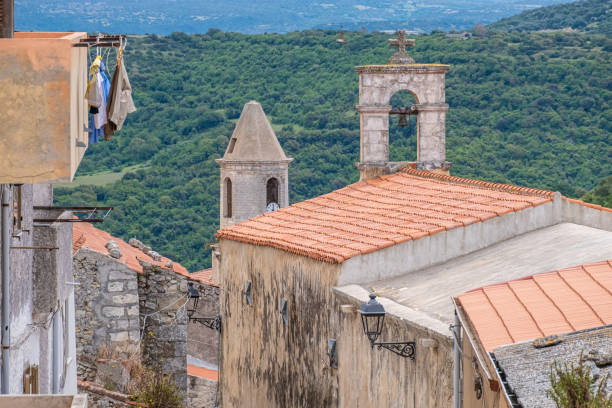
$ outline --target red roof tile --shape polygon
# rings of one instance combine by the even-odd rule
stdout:
[[[208,285],[218,287],[218,285],[213,282],[213,272],[212,268],[207,268],[209,269],[206,269],[191,273],[189,276],[189,278],[200,282]]]
[[[489,352],[499,346],[542,337],[612,324],[612,260],[529,276],[526,278],[488,286],[468,292],[457,297],[457,301],[464,310],[476,332],[484,349]]]
[[[552,200],[554,192],[443,175],[412,169],[405,169],[400,172],[357,183],[321,196],[280,209],[222,229],[217,232],[216,237],[273,247],[332,263],[339,263],[357,255],[371,252],[409,240],[416,239],[439,232],[486,220],[510,212],[542,204]]]
[[[108,241],[112,240],[116,242],[122,254],[118,261],[122,262],[131,269],[139,273],[143,272],[142,265],[137,261],[139,259],[165,268],[165,265],[170,259],[163,257],[161,261],[156,261],[152,258],[141,251],[140,249],[133,247],[124,241],[106,232],[95,227],[91,223],[79,222],[73,224],[73,251],[76,252],[80,247],[85,247],[102,254],[108,255],[109,253],[105,246]],[[173,262],[172,270],[179,274],[186,276],[190,275],[187,269],[177,262]]]
[[[187,365],[187,374],[193,376],[204,378],[215,381],[218,381],[218,371],[216,370],[208,369],[201,367],[193,365]]]

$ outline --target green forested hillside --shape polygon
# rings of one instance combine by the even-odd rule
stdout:
[[[552,30],[568,28],[595,33],[612,34],[612,2],[609,0],[582,0],[572,3],[555,5],[529,10],[514,16],[502,19],[488,26],[491,30],[508,31],[523,31]]]
[[[612,208],[612,175],[611,175],[599,181],[598,185],[583,196],[582,200],[597,204],[610,208]]]
[[[288,156],[296,158],[290,167],[290,197],[291,203],[327,192],[359,179],[354,165],[359,155],[359,119],[355,109],[358,99],[358,80],[355,65],[385,63],[393,51],[387,44],[388,34],[346,32],[347,45],[343,47],[336,42],[336,33],[321,31],[294,32],[289,34],[245,35],[212,30],[204,35],[175,34],[165,37],[129,38],[126,61],[138,109],[111,141],[91,146],[79,169],[79,175],[95,175],[96,184],[56,189],[59,204],[115,205],[115,210],[101,227],[123,238],[135,236],[192,270],[209,265],[209,251],[204,249],[218,227],[218,167],[214,160],[222,155],[243,104],[254,98],[262,104]],[[447,156],[456,175],[556,190],[578,198],[612,172],[612,126],[610,53],[612,40],[596,34],[554,32],[518,34],[493,33],[468,40],[446,38],[444,33],[419,36],[411,53],[417,62],[447,63],[452,66],[447,78],[447,101],[450,105],[447,126]],[[416,135],[394,125],[391,131],[391,160],[408,160],[416,158]],[[116,173],[132,165],[123,175]]]

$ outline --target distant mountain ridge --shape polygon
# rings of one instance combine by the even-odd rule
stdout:
[[[314,28],[339,29],[342,25],[347,29],[384,30],[402,28],[419,32],[430,32],[436,29],[447,31],[468,29],[477,24],[486,24],[531,8],[561,3],[568,0],[459,0],[441,0],[430,2],[411,0],[401,2],[385,0],[263,0],[255,2],[250,0],[236,0],[229,2],[202,0],[107,0],[103,2],[83,2],[71,0],[15,0],[15,19],[16,29],[24,31],[76,31],[166,35],[173,32],[204,33],[211,28],[251,34],[268,32],[283,33]]]
[[[523,12],[519,14],[488,25],[490,29],[500,31],[527,31],[550,30],[569,28],[582,31],[606,34],[612,34],[612,1],[608,0],[583,0],[572,3],[553,5]]]

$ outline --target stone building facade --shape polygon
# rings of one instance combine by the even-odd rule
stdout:
[[[216,235],[219,241],[220,313],[224,325],[220,361],[220,401],[222,408],[279,407],[379,407],[437,408],[453,406],[453,339],[448,326],[454,322],[452,296],[477,287],[502,281],[505,273],[514,273],[516,278],[565,266],[568,258],[590,262],[612,255],[612,210],[572,200],[554,192],[449,176],[444,154],[444,103],[443,77],[448,67],[406,63],[360,68],[360,103],[369,101],[363,87],[372,86],[371,109],[361,109],[362,181],[257,218],[221,228]],[[419,103],[432,103],[420,111],[420,161],[413,165],[388,163],[388,139],[383,136],[389,120],[381,116],[389,97],[398,89],[413,90]],[[369,342],[357,311],[368,299],[369,292],[376,292],[387,314],[377,342],[412,342],[412,358]],[[417,81],[421,92],[409,83]]]
[[[222,159],[217,160],[220,166],[220,227],[234,224],[261,214],[267,211],[288,206],[288,166],[292,159],[286,157],[260,104],[253,100],[245,105],[231,138],[227,149]]]
[[[51,209],[53,197],[52,185],[47,184],[22,184],[3,189],[12,208],[9,223],[10,324],[10,373],[9,394],[38,393],[49,394],[76,393],[76,357],[74,327],[74,280],[70,266],[71,258],[72,225],[60,220],[68,218],[72,215],[61,209]]]
[[[86,223],[75,226],[73,269],[79,281],[77,288],[77,343],[80,381],[84,384],[82,391],[90,394],[91,403],[122,406],[120,401],[109,402],[113,397],[95,390],[106,387],[114,391],[126,391],[130,378],[130,361],[136,360],[171,377],[183,395],[188,407],[212,408],[216,397],[216,380],[214,386],[194,378],[198,374],[190,374],[188,360],[188,338],[193,335],[196,345],[189,348],[199,353],[189,359],[191,363],[217,368],[218,332],[194,323],[188,324],[186,310],[189,306],[187,295],[187,283],[192,282],[202,295],[197,313],[215,313],[219,290],[200,273],[191,274],[179,264],[161,256],[135,239],[125,242]]]

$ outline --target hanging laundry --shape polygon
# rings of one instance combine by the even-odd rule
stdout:
[[[106,107],[110,88],[110,82],[106,73],[106,68],[101,56],[97,56],[90,68],[90,74],[92,78],[90,82],[86,93],[86,97],[90,105],[89,126],[89,140],[90,144],[94,144],[98,142],[100,138],[104,133],[104,128],[107,123]]]
[[[136,111],[132,98],[132,89],[128,77],[124,62],[122,59],[122,50],[120,50],[116,68],[112,79],[106,107],[108,122],[104,129],[104,136],[105,140],[109,140],[116,131],[120,130],[128,114]]]

